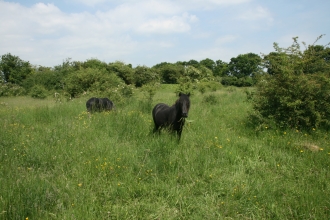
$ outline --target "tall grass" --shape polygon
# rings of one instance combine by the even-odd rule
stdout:
[[[224,88],[215,92],[202,94],[194,94],[191,98],[191,110],[180,141],[164,131],[160,136],[152,134],[153,127],[151,113],[151,106],[161,101],[172,105],[177,97],[168,87],[163,87],[155,96],[152,103],[145,102],[139,94],[118,106],[116,110],[108,113],[98,113],[88,117],[85,108],[87,97],[64,103],[55,103],[49,100],[39,101],[21,97],[9,99],[0,98],[0,152],[0,219],[196,219],[328,219],[330,215],[330,172],[329,168],[330,162],[329,134],[325,131],[314,130],[307,132],[269,128],[256,132],[248,126],[246,118],[252,106],[246,101],[243,89]]]

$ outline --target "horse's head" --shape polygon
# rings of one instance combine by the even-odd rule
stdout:
[[[180,92],[179,95],[178,104],[179,102],[179,107],[181,112],[181,116],[184,118],[187,118],[188,117],[188,113],[190,108],[190,101],[189,96],[190,98],[190,93],[186,94],[184,94]]]

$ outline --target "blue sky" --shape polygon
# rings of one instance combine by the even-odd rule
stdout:
[[[121,61],[127,64],[152,66],[162,62],[188,61],[192,59],[199,61],[207,58],[229,62],[232,57],[247,53],[266,54],[273,51],[273,43],[277,42],[282,47],[287,47],[291,45],[293,37],[298,36],[300,40],[312,45],[318,36],[326,34],[317,44],[324,45],[330,42],[330,0],[324,0],[187,0],[125,0],[121,1],[107,0],[22,0],[13,1],[0,0],[0,55],[11,53],[32,64],[51,67],[62,64],[65,59],[70,58],[74,61],[85,61],[92,58],[96,58],[107,63]]]

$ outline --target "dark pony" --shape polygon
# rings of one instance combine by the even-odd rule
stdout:
[[[113,109],[115,107],[113,102],[107,98],[101,98],[91,97],[86,103],[87,112],[92,113],[94,112],[109,111]]]
[[[180,140],[185,120],[186,117],[187,119],[190,106],[190,93],[186,94],[184,94],[180,92],[179,94],[179,98],[171,107],[163,103],[160,103],[156,105],[153,109],[152,114],[155,126],[153,132],[159,131],[163,128],[167,128],[172,131],[177,133],[178,139]]]

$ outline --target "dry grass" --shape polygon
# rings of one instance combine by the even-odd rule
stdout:
[[[315,144],[311,143],[303,143],[301,144],[300,145],[300,146],[307,150],[309,150],[313,152],[316,152],[320,150],[321,148]]]

